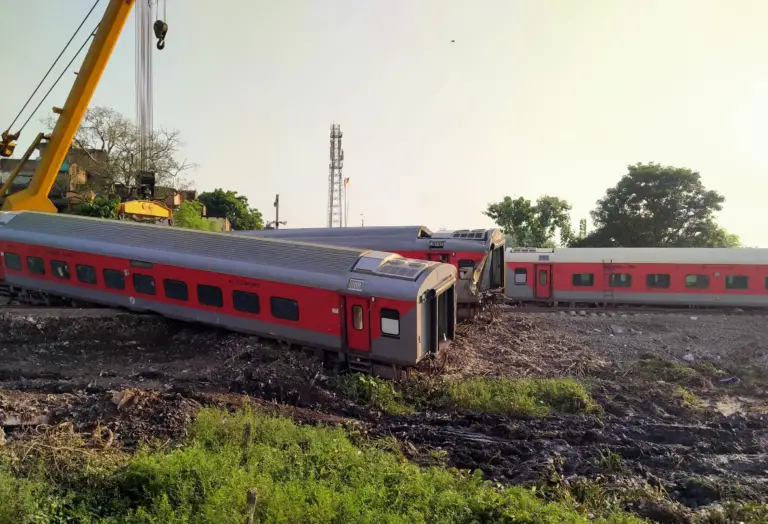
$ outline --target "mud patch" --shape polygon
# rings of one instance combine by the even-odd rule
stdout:
[[[8,439],[23,438],[33,425],[68,421],[85,434],[97,428],[110,429],[116,445],[131,449],[144,442],[178,441],[201,406],[214,405],[236,409],[247,403],[306,423],[356,425],[355,435],[396,436],[405,454],[418,464],[480,469],[488,478],[504,484],[531,484],[548,498],[561,489],[589,500],[592,483],[630,510],[661,522],[686,522],[703,511],[729,501],[768,501],[765,474],[768,469],[768,430],[759,370],[751,368],[750,356],[741,355],[740,381],[720,382],[736,375],[714,356],[736,354],[750,344],[760,363],[760,329],[755,325],[735,341],[737,350],[724,346],[726,337],[714,338],[720,344],[709,361],[704,348],[710,324],[700,323],[681,338],[675,326],[686,319],[669,320],[516,315],[486,315],[461,326],[461,334],[445,361],[424,366],[428,371],[459,380],[466,377],[580,377],[602,410],[598,415],[552,415],[541,419],[463,412],[422,412],[394,418],[339,398],[332,390],[328,373],[312,354],[259,339],[146,316],[123,315],[103,318],[0,318],[8,326],[0,336],[0,419]],[[693,362],[678,356],[693,352]],[[677,341],[684,341],[684,349],[671,347]]]
[[[423,464],[434,464],[437,457],[442,457],[447,465],[470,469],[480,469],[490,479],[506,483],[546,485],[555,473],[572,483],[579,479],[603,478],[604,484],[620,487],[632,478],[640,480],[642,486],[663,488],[673,500],[691,508],[695,508],[725,499],[767,500],[768,488],[763,476],[768,467],[765,439],[768,434],[768,420],[756,417],[716,417],[707,423],[691,424],[654,419],[644,416],[618,417],[607,415],[601,419],[590,416],[553,416],[537,420],[497,415],[467,414],[458,415],[448,414],[416,415],[387,420],[371,430],[378,436],[391,435],[408,444],[404,448],[410,459]],[[691,489],[699,476],[720,487],[716,492]],[[729,491],[722,486],[739,486]],[[605,456],[615,456],[611,464]]]

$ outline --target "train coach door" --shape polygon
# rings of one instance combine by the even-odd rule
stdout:
[[[536,271],[535,290],[535,299],[551,299],[551,265],[545,264],[535,264]]]
[[[348,348],[352,350],[369,352],[371,348],[370,309],[370,300],[357,296],[345,296],[346,309],[345,312],[346,322],[347,342]]]

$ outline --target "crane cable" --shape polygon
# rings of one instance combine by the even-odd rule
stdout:
[[[23,130],[26,125],[27,125],[44,102],[62,78],[72,65],[75,60],[80,54],[95,34],[99,24],[98,23],[94,29],[85,40],[78,50],[65,67],[40,101],[19,130],[19,132]]]
[[[18,120],[33,98],[52,71],[70,45],[94,10],[101,0],[96,0],[58,56],[51,65],[46,73],[35,89],[29,97],[8,128],[8,132]],[[63,76],[64,72],[62,73],[37,106],[30,116],[19,129],[19,134],[29,122],[33,116]],[[71,66],[74,60],[74,56],[66,67],[65,71]],[[84,43],[75,56],[79,54],[85,46]],[[93,36],[93,32],[88,38],[87,42]]]

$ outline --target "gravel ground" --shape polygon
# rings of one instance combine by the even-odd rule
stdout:
[[[599,369],[609,369],[641,358],[654,357],[684,364],[710,362],[738,372],[739,366],[747,369],[768,367],[768,317],[756,315],[728,315],[652,314],[578,315],[543,313],[539,315],[503,313],[491,318],[486,317],[461,328],[465,336],[459,340],[446,368],[450,374],[464,376],[548,376],[568,374],[587,374]]]

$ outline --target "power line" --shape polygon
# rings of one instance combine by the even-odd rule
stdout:
[[[96,0],[77,28],[63,48],[46,73],[13,120],[8,128],[10,130],[24,111],[63,55],[79,32],[98,4],[101,0]],[[63,76],[64,72],[68,69],[85,46],[84,43],[62,72],[32,113],[32,114],[24,123],[19,131],[23,130],[32,117]],[[93,32],[88,38],[86,42],[93,36]]]

